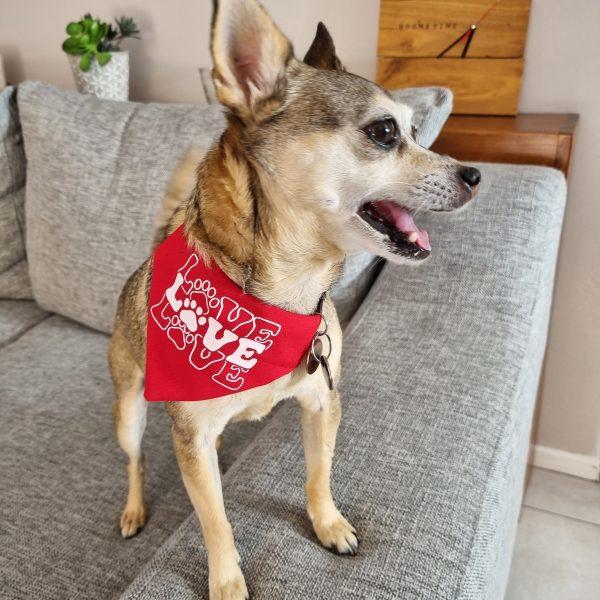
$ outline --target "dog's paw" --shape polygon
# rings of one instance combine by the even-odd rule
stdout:
[[[329,550],[337,554],[354,556],[357,552],[359,542],[357,537],[355,528],[336,509],[335,513],[328,518],[322,518],[312,517],[313,525],[316,535],[323,546]]]
[[[217,576],[213,577],[209,569],[210,600],[248,600],[249,596],[244,577],[240,568],[236,564],[236,569],[227,577],[221,577]]]
[[[126,506],[121,516],[120,523],[120,530],[123,538],[130,538],[136,535],[144,526],[146,522],[146,511],[144,505],[131,506],[133,507]]]

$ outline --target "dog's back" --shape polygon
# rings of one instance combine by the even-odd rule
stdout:
[[[168,225],[177,210],[184,210],[186,202],[194,192],[196,188],[198,175],[198,167],[206,152],[198,148],[191,148],[184,157],[172,175],[167,185],[163,199],[155,220],[155,231],[152,245],[152,249],[159,245],[167,236]]]

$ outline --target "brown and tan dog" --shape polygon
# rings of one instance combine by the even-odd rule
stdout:
[[[332,287],[346,254],[364,248],[395,262],[415,262],[430,255],[428,236],[414,225],[412,214],[419,210],[451,210],[461,207],[476,193],[479,172],[419,147],[414,140],[410,109],[393,101],[389,94],[371,82],[343,71],[326,28],[321,26],[304,62],[295,59],[291,45],[256,0],[221,0],[216,8],[212,29],[213,76],[220,102],[228,109],[228,128],[198,166],[192,156],[171,183],[159,222],[157,243],[183,223],[188,238],[199,254],[213,260],[233,281],[263,301],[299,313],[313,313],[321,295]],[[264,417],[279,400],[295,396],[301,404],[307,474],[307,509],[321,544],[341,554],[355,554],[358,544],[355,530],[336,507],[330,489],[330,471],[341,409],[337,390],[330,391],[320,371],[309,376],[301,364],[294,372],[259,388],[205,402],[169,402],[174,446],[185,486],[202,526],[208,556],[210,599],[248,597],[231,528],[224,510],[216,447],[219,436],[229,421]],[[119,444],[128,456],[129,492],[120,524],[123,537],[134,536],[146,523],[141,445],[146,419],[146,404],[143,396],[148,294],[153,265],[151,256],[128,280],[119,299],[109,356],[116,397],[114,413]],[[341,332],[333,304],[327,298],[324,309],[334,346],[330,361],[337,384],[340,378]]]

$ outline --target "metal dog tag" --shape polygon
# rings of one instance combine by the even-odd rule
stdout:
[[[320,358],[320,363],[323,369],[323,372],[329,389],[332,390],[334,389],[334,383],[333,378],[329,364],[327,359],[323,354]]]
[[[323,353],[323,345],[320,339],[318,337],[313,340],[311,347],[308,352],[306,358],[306,369],[308,374],[314,374],[320,365],[321,364],[320,360]]]

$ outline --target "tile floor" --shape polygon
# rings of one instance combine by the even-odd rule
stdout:
[[[518,530],[509,582],[505,600],[600,600],[600,484],[541,469],[534,469],[525,495]]]

